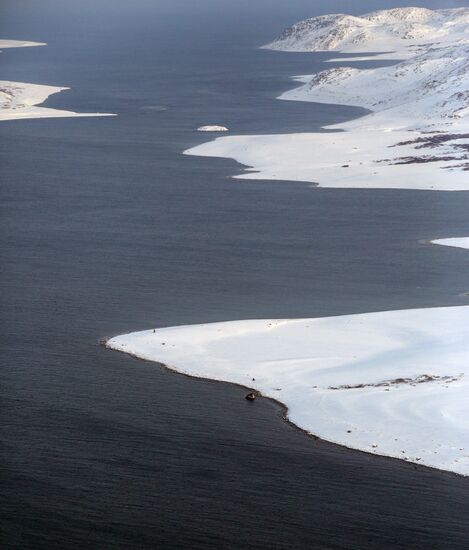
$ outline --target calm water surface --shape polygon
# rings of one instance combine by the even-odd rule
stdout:
[[[286,22],[216,21],[153,14],[87,19],[53,12],[22,14],[11,9],[0,28],[4,37],[47,41],[48,47],[4,51],[1,58],[3,79],[72,86],[71,90],[48,99],[51,107],[119,113],[119,117],[6,122],[0,126],[2,267],[1,474],[0,507],[3,548],[403,548],[467,548],[469,537],[469,481],[389,459],[373,457],[309,439],[283,422],[280,408],[267,400],[246,404],[243,390],[224,384],[191,380],[98,347],[99,337],[157,326],[241,318],[318,316],[365,311],[467,303],[469,256],[462,250],[425,245],[422,241],[436,237],[468,235],[469,194],[319,189],[293,183],[234,181],[228,177],[241,170],[234,161],[181,156],[181,151],[209,138],[193,131],[199,124],[225,124],[238,133],[308,131],[361,114],[361,109],[275,101],[275,96],[289,87],[288,76],[317,71],[324,55],[283,54],[254,49],[277,32]]]

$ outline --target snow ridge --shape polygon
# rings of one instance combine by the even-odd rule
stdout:
[[[339,51],[343,52],[370,51],[376,52],[393,50],[397,51],[419,46],[423,44],[439,43],[447,41],[467,38],[467,27],[469,20],[469,8],[462,8],[439,10],[432,10],[424,8],[409,7],[377,11],[357,17],[343,14],[326,15],[315,17],[299,22],[287,29],[274,41],[264,46],[264,48],[285,51]]]

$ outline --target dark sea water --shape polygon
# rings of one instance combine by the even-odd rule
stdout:
[[[293,183],[231,180],[241,169],[234,161],[182,156],[181,151],[211,137],[194,131],[200,124],[225,124],[235,133],[308,131],[359,115],[362,109],[275,101],[275,96],[289,87],[288,76],[315,72],[326,55],[283,54],[255,49],[291,21],[206,18],[148,11],[111,17],[18,7],[11,3],[0,28],[3,37],[47,41],[48,47],[3,51],[0,62],[2,79],[71,86],[71,90],[49,98],[48,107],[118,113],[118,117],[3,122],[0,126],[2,327],[0,491],[1,547],[26,549],[111,548],[186,548],[463,549],[469,546],[469,481],[453,475],[352,451],[309,438],[282,421],[283,410],[269,400],[246,404],[243,390],[230,385],[190,379],[97,346],[101,337],[152,327],[242,318],[319,316],[366,311],[467,303],[469,255],[462,250],[423,244],[428,238],[469,235],[469,193],[317,189]]]

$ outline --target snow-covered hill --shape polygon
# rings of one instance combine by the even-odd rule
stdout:
[[[395,49],[404,60],[392,66],[362,70],[345,65],[348,59],[337,60],[343,65],[314,75],[295,77],[303,85],[281,95],[279,99],[359,106],[373,111],[366,116],[326,129],[347,131],[333,134],[311,133],[269,136],[238,136],[193,148],[188,154],[229,157],[254,168],[239,177],[254,179],[274,179],[312,182],[329,187],[374,187],[408,189],[469,190],[469,27],[469,8],[452,9],[435,11],[419,8],[399,8],[375,12],[359,17],[344,15],[321,16],[296,24],[269,46],[277,49],[344,50],[362,52]]]
[[[383,152],[378,162],[393,165],[403,162],[416,163],[439,163],[440,168],[469,170],[469,42],[459,42],[440,47],[433,47],[410,59],[393,66],[366,70],[344,67],[327,70],[311,77],[299,77],[298,80],[305,82],[303,86],[282,94],[281,99],[353,105],[369,108],[374,112],[360,119],[341,125],[340,129],[391,133],[405,131],[408,135],[396,140],[387,153]],[[400,152],[402,145],[413,147],[413,151]]]
[[[282,94],[281,99],[352,105],[365,107],[375,111],[372,115],[351,123],[348,127],[354,126],[392,129],[399,128],[426,130],[430,131],[437,127],[440,131],[446,126],[453,126],[457,123],[465,124],[469,113],[469,42],[431,48],[427,51],[394,66],[363,70],[347,67],[334,68],[309,77],[298,77],[297,80],[304,82],[303,86]]]
[[[463,8],[440,10],[431,10],[424,8],[408,7],[377,11],[357,17],[343,14],[323,15],[302,21],[285,30],[278,38],[263,48],[287,51],[315,51],[374,52],[399,51],[418,48],[424,44],[442,43],[468,38],[469,8]]]

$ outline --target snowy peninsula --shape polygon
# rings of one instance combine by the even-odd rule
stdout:
[[[200,145],[184,152],[191,155],[233,158],[249,168],[237,178],[310,182],[323,187],[412,189],[457,191],[469,189],[469,25],[469,8],[433,11],[421,8],[399,8],[368,14],[359,18],[348,16],[320,16],[295,25],[267,47],[287,51],[320,50],[366,52],[391,49],[405,59],[394,66],[370,69],[360,69],[344,66],[329,69],[314,75],[295,77],[302,85],[283,94],[278,99],[359,106],[369,109],[371,113],[348,123],[326,127],[330,132],[275,135],[229,136]]]
[[[40,107],[50,95],[69,89],[68,88],[9,81],[0,81],[0,121],[37,118],[72,117],[109,116],[116,116],[112,114],[102,113],[79,113],[71,111]],[[45,43],[15,41],[11,40],[0,40],[0,50],[7,48],[43,46]]]
[[[236,321],[150,330],[116,337],[107,342],[107,347],[163,364],[184,374],[242,384],[280,401],[288,406],[288,419],[305,430],[325,439],[348,447],[469,475],[469,398],[469,306],[395,311],[310,319]]]

